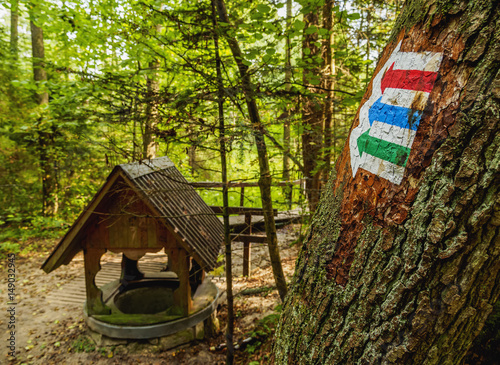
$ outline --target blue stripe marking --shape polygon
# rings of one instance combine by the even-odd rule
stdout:
[[[406,129],[417,130],[422,112],[420,111],[414,111],[408,108],[381,103],[382,96],[370,107],[369,112],[369,122],[371,127],[374,121],[376,121],[400,127]]]

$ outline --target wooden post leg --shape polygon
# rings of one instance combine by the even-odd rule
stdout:
[[[101,256],[105,253],[105,249],[86,249],[84,253],[85,279],[86,283],[87,305],[87,311],[88,315],[107,314],[111,314],[111,309],[103,303],[102,292],[95,284],[95,278],[98,272],[101,268],[100,261]]]
[[[251,217],[252,217],[251,213],[245,213],[245,228],[243,232],[248,234],[252,234]]]
[[[250,276],[251,262],[251,242],[247,240],[244,240],[243,261],[243,276]]]
[[[202,268],[193,258],[191,262],[191,267],[189,275],[189,280],[191,288],[191,293],[193,297],[198,287],[203,283],[205,276],[204,270]]]
[[[192,309],[192,304],[191,289],[189,281],[189,275],[190,257],[184,249],[171,249],[169,257],[169,267],[172,260],[171,269],[176,273],[179,279],[179,288],[174,291],[174,304],[179,307],[183,316],[188,316]]]
[[[245,189],[243,185],[241,188],[240,203],[240,207],[243,207],[244,205],[244,189]]]
[[[138,260],[134,260],[130,259],[124,254],[122,254],[121,271],[121,275],[120,279],[122,283],[127,282],[133,281],[140,280],[144,278],[144,274],[138,269]]]

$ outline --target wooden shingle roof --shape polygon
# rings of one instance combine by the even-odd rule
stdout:
[[[223,225],[199,195],[177,169],[168,157],[161,157],[154,159],[116,166],[108,177],[107,181],[67,233],[42,266],[43,271],[49,272],[64,264],[69,263],[76,253],[82,249],[81,244],[83,233],[89,223],[96,208],[106,195],[110,193],[119,180],[133,190],[148,206],[157,220],[165,225],[175,236],[180,245],[192,255],[207,272],[214,269],[216,264],[218,253],[223,240]]]

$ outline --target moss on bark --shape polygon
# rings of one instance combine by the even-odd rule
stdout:
[[[350,205],[346,203],[353,191],[363,189],[368,180],[350,178],[345,156],[349,152],[346,146],[321,200],[297,262],[296,270],[277,330],[273,351],[276,364],[459,364],[473,341],[479,333],[500,294],[500,193],[500,32],[499,1],[413,1],[405,6],[386,51],[394,50],[394,43],[403,40],[417,52],[438,48],[444,54],[438,79],[427,106],[424,126],[417,136],[419,151],[411,158],[401,187],[384,188],[371,204],[365,201]],[[391,218],[392,211],[405,208],[401,219]],[[381,184],[376,177],[372,185]]]

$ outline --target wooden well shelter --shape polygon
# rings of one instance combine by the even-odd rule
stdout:
[[[86,308],[88,315],[108,315],[112,310],[104,303],[102,292],[95,284],[95,278],[100,268],[100,259],[106,251],[123,254],[121,284],[143,280],[143,276],[137,268],[137,261],[148,252],[157,252],[163,249],[168,256],[168,269],[174,272],[179,280],[173,293],[175,306],[180,309],[182,316],[189,316],[193,311],[192,288],[202,283],[205,273],[215,268],[223,237],[223,225],[194,189],[183,176],[167,156],[154,159],[119,165],[114,168],[104,184],[42,265],[42,269],[48,273],[71,261],[78,252],[83,251],[84,259],[87,303]]]

